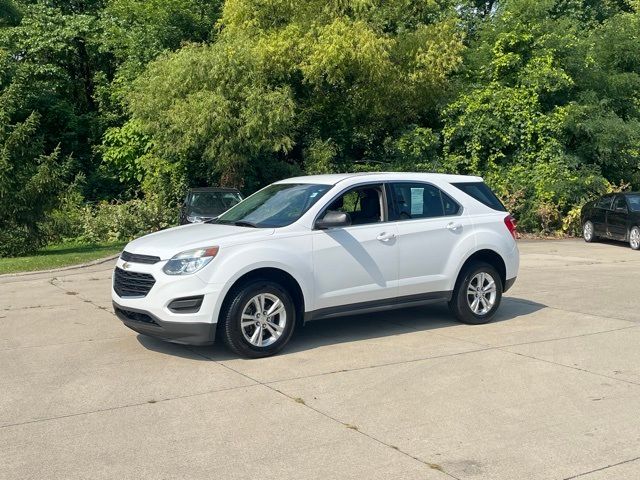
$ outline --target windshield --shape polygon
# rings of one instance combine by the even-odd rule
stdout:
[[[215,223],[234,224],[244,226],[267,228],[283,227],[292,223],[298,219],[330,189],[332,185],[300,184],[273,184],[252,195],[219,217]]]
[[[192,192],[187,201],[187,213],[193,215],[209,215],[214,216],[222,213],[243,200],[238,192],[228,191],[221,192],[211,191],[205,191],[203,192]]]
[[[626,197],[630,210],[636,212],[640,212],[640,195],[627,195]]]

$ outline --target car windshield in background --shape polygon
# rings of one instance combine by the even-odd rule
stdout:
[[[228,192],[211,192],[205,191],[203,192],[192,192],[189,197],[187,203],[187,210],[189,215],[217,215],[227,210],[233,206],[239,203],[242,199],[239,193],[230,191]]]
[[[636,212],[640,212],[640,195],[627,195],[626,197],[630,210]]]
[[[484,182],[466,182],[464,183],[453,183],[453,185],[478,201],[491,208],[498,211],[507,211],[502,203]]]
[[[302,184],[289,184],[285,183],[271,185],[255,193],[219,217],[214,223],[230,224],[253,227],[268,228],[274,228],[286,226],[296,221],[330,189],[332,185]]]

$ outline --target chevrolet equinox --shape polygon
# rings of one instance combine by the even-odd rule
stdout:
[[[297,326],[318,319],[447,301],[453,315],[463,323],[480,324],[488,322],[498,310],[503,293],[514,284],[519,266],[515,221],[480,177],[422,173],[363,173],[297,177],[279,181],[256,192],[215,219],[203,223],[180,226],[141,237],[128,244],[117,261],[112,282],[113,311],[124,324],[139,333],[182,344],[199,345],[210,344],[218,334],[235,353],[248,357],[262,357],[274,354],[286,345]]]

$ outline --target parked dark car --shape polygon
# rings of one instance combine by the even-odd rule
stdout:
[[[640,192],[609,194],[587,204],[582,208],[581,216],[584,241],[591,242],[599,237],[630,242],[631,249],[640,250]]]
[[[215,187],[191,188],[187,194],[180,215],[180,224],[194,223],[198,223],[210,220],[218,216],[241,201],[243,197],[239,191],[233,188]]]

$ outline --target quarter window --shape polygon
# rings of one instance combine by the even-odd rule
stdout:
[[[460,207],[453,199],[436,187],[429,184],[404,182],[402,183],[393,183],[389,185],[390,197],[390,220],[402,220],[439,217],[452,215],[456,215],[459,211]]]

